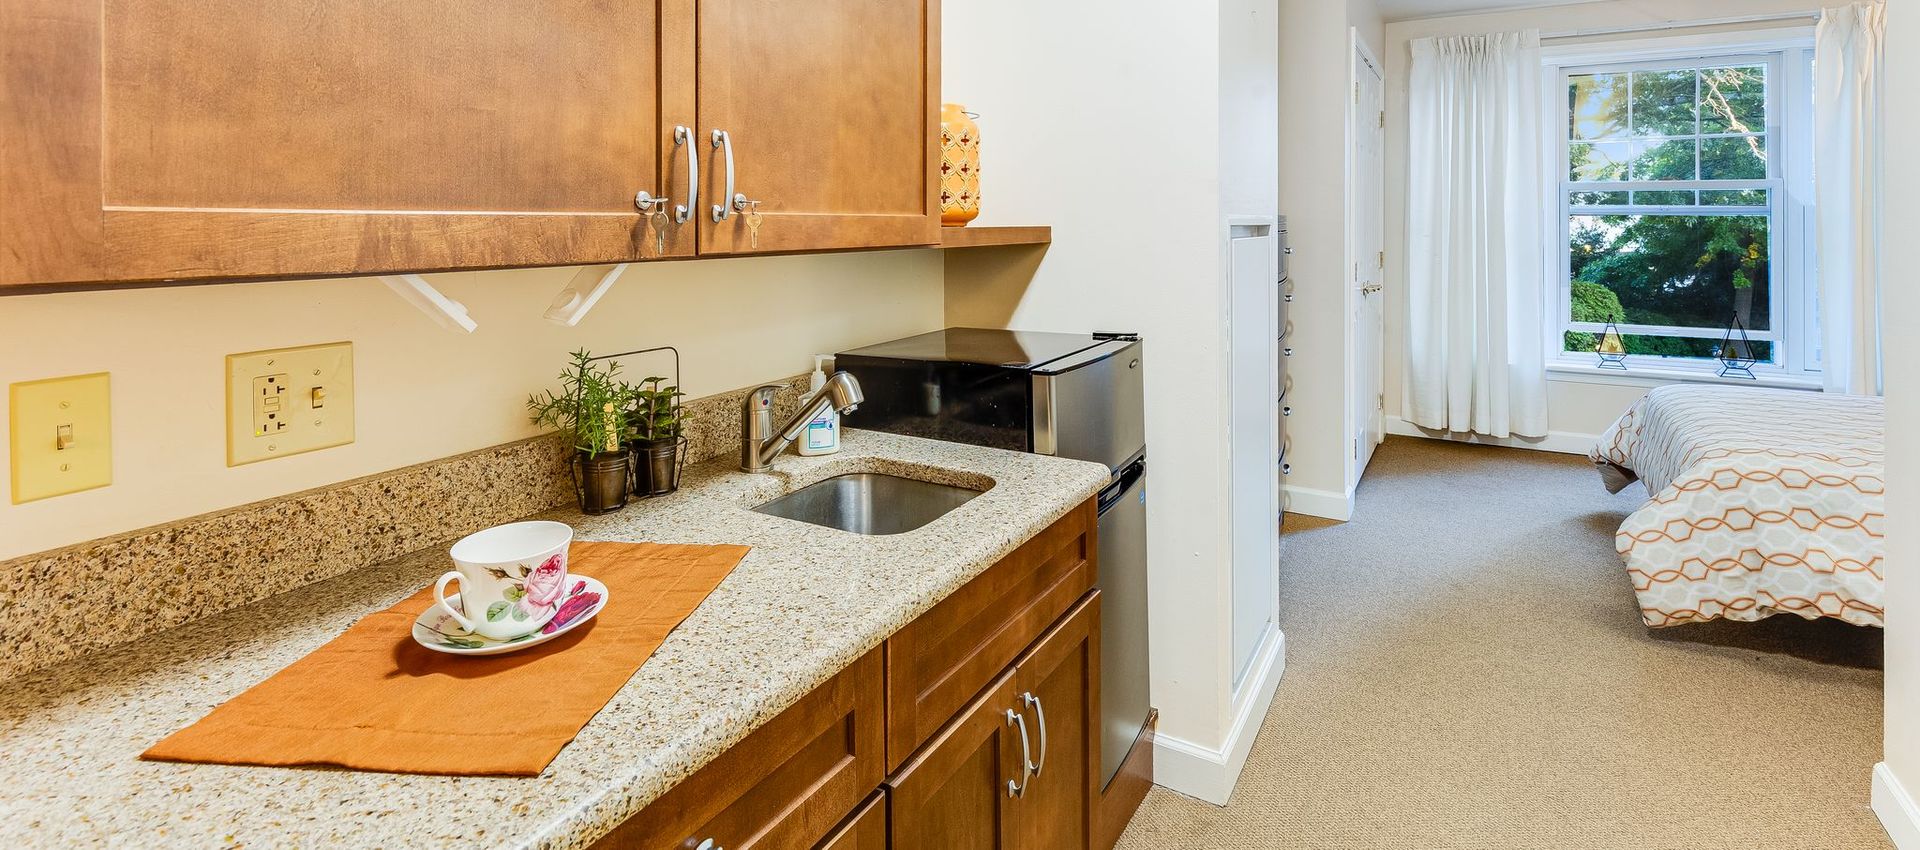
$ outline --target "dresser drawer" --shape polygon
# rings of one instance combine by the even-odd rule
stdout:
[[[887,765],[891,773],[991,683],[1093,586],[1096,572],[1097,514],[1095,501],[1090,500],[1066,515],[898,632],[886,641]]]
[[[727,850],[803,850],[821,842],[881,784],[885,773],[882,650],[876,649],[806,696],[597,842],[593,847],[641,850],[696,850],[704,840]]]

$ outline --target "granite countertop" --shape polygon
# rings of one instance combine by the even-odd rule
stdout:
[[[0,691],[0,846],[377,847],[470,847],[570,848],[588,845],[1093,494],[1108,480],[1098,464],[849,429],[841,453],[822,457],[783,455],[770,475],[739,474],[727,458],[688,469],[681,491],[599,518],[561,510],[542,515],[574,525],[579,539],[748,544],[754,549],[538,778],[495,778],[403,775],[320,768],[277,768],[144,762],[137,753],[337,636],[359,617],[402,601],[448,567],[444,546],[437,546],[11,680]],[[749,507],[824,478],[862,470],[991,489],[923,528],[894,536],[863,536],[750,512]]]

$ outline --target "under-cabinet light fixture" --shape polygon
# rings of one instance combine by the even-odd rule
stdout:
[[[544,315],[547,320],[568,327],[576,326],[629,267],[627,263],[582,267],[556,296]]]
[[[465,305],[446,297],[418,274],[380,276],[381,281],[403,299],[446,329],[469,333],[476,331],[477,324],[469,315]]]

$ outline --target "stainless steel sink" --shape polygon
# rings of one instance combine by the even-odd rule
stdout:
[[[876,473],[854,473],[828,478],[754,508],[756,512],[866,535],[885,535],[903,533],[922,527],[979,495],[977,490]]]

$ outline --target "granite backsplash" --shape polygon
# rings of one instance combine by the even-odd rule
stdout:
[[[443,546],[472,531],[562,506],[573,500],[568,445],[557,435],[545,435],[57,549],[0,562],[0,659],[0,680],[175,626],[425,548]],[[738,451],[740,405],[749,387],[686,402],[690,464]],[[796,375],[775,398],[776,419],[795,411],[807,378]]]

